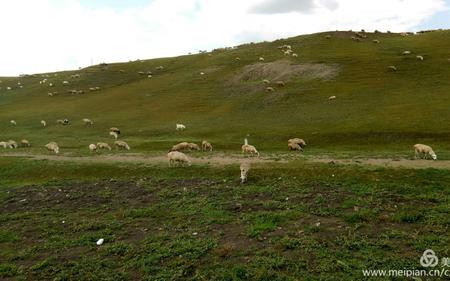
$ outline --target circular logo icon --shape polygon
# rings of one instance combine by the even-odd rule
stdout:
[[[423,254],[420,259],[420,264],[424,267],[435,267],[438,263],[438,257],[436,256],[434,251],[430,249],[428,249],[424,251]]]

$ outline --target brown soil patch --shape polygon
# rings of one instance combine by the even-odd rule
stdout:
[[[338,69],[336,66],[325,64],[315,64],[311,63],[295,64],[288,60],[279,60],[274,62],[264,63],[258,63],[245,66],[240,73],[231,80],[235,82],[259,81],[267,79],[273,82],[278,80],[287,81],[292,78],[297,77],[308,80],[315,79],[329,79],[334,77],[338,74]]]
[[[2,212],[9,213],[28,211],[53,210],[75,210],[95,208],[102,206],[111,209],[122,207],[133,207],[148,206],[154,199],[154,195],[150,192],[132,182],[123,182],[103,181],[101,182],[93,182],[79,183],[50,186],[39,186],[35,185],[13,189],[9,190],[8,197],[4,202],[1,208]]]

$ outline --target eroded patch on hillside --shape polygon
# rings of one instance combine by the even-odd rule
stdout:
[[[245,66],[240,73],[233,77],[232,82],[236,83],[241,82],[260,81],[266,79],[273,81],[281,80],[288,81],[293,78],[299,78],[308,80],[317,79],[330,79],[334,77],[338,74],[338,68],[336,65],[308,63],[294,64],[288,60],[279,60],[274,62],[262,63],[258,63]]]

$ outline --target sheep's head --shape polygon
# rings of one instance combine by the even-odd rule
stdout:
[[[432,155],[431,153],[431,156],[433,160],[437,160],[437,155],[433,153]]]
[[[57,146],[54,150],[55,154],[59,154],[59,149]]]

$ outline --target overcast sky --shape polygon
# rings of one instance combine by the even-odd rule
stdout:
[[[57,0],[0,0],[0,76],[73,69],[103,62],[112,62],[180,55],[201,50],[235,45],[247,42],[269,40],[310,33],[332,30],[364,29],[369,30],[414,31],[431,28],[450,28],[450,0],[248,0]]]

